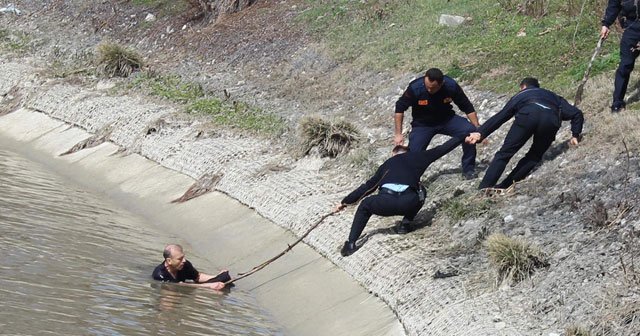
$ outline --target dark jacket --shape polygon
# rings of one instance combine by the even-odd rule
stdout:
[[[402,95],[396,102],[395,113],[404,113],[410,106],[412,109],[412,126],[436,126],[444,123],[450,119],[454,114],[453,108],[451,103],[454,102],[462,112],[467,114],[475,112],[473,105],[457,82],[448,76],[444,76],[443,85],[438,92],[432,95],[428,92],[424,82],[424,76],[423,76],[412,81]]]
[[[158,265],[154,270],[152,274],[152,279],[167,282],[184,282],[187,280],[191,280],[197,282],[199,277],[199,273],[193,266],[189,261],[185,261],[185,263],[182,269],[178,271],[175,278],[170,274],[166,267],[164,262]]]
[[[579,137],[582,131],[584,119],[582,111],[569,103],[562,97],[548,90],[534,87],[524,89],[510,99],[500,112],[488,119],[478,130],[484,139],[488,136],[517,113],[553,113],[557,120],[557,125],[559,128],[562,120],[571,120],[571,129],[573,137]]]
[[[620,18],[620,23],[623,28],[627,27],[629,23],[637,20],[638,16],[638,9],[636,5],[634,0],[609,0],[604,16],[602,20],[602,25],[609,27],[611,25],[615,22],[616,18]]]
[[[418,190],[421,177],[429,165],[452,150],[460,144],[464,139],[452,138],[445,143],[426,151],[410,152],[395,155],[388,159],[379,167],[374,175],[365,183],[352,192],[342,200],[342,204],[351,204],[355,203],[361,198],[375,191],[380,186],[386,183],[391,183],[407,185],[414,190]]]

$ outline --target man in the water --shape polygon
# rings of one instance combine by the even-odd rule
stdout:
[[[186,258],[182,246],[175,244],[168,244],[163,251],[164,262],[157,266],[154,270],[152,275],[153,279],[165,282],[177,283],[188,286],[209,288],[216,290],[222,290],[225,286],[225,282],[230,280],[231,278],[227,270],[221,271],[218,275],[214,276],[199,272],[194,267]],[[194,282],[184,282],[190,280]]]

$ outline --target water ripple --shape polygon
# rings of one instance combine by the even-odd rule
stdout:
[[[153,282],[149,278],[150,273],[159,262],[163,243],[172,239],[159,232],[136,216],[119,209],[109,202],[50,173],[46,169],[0,148],[0,254],[4,257],[0,267],[0,295],[3,301],[0,307],[0,326],[2,334],[37,335],[147,335],[156,334],[201,335],[225,334],[234,335],[282,335],[280,329],[256,306],[255,299],[248,293],[237,290],[225,295],[216,294],[212,291]],[[215,267],[198,259],[198,268],[206,269]]]

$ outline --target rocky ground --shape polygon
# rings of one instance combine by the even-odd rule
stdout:
[[[22,14],[0,14],[2,44],[2,114],[23,105],[103,135],[129,152],[136,152],[195,178],[212,173],[222,176],[216,188],[243,202],[277,224],[299,234],[368,176],[371,166],[384,160],[390,148],[393,104],[410,79],[419,74],[387,72],[371,73],[332,61],[321,43],[307,34],[295,18],[308,5],[302,0],[260,1],[238,12],[225,14],[209,23],[190,19],[194,13],[164,7],[134,6],[129,2],[13,1]],[[395,311],[409,335],[570,335],[573,326],[588,328],[595,335],[637,335],[640,331],[640,271],[634,267],[640,257],[640,211],[637,206],[640,183],[640,139],[638,110],[611,116],[606,109],[612,81],[610,74],[589,81],[582,104],[587,120],[584,141],[576,148],[568,148],[568,125],[564,126],[543,164],[511,194],[488,198],[475,191],[479,180],[464,181],[459,174],[459,149],[430,167],[423,179],[428,182],[429,200],[418,217],[418,228],[409,235],[396,236],[392,229],[396,218],[374,218],[365,231],[363,247],[351,257],[342,259],[336,251],[346,237],[354,209],[330,218],[305,241],[354,277]],[[134,47],[145,55],[146,71],[170,72],[202,84],[210,94],[246,102],[285,117],[291,129],[277,139],[217,128],[203,120],[182,114],[181,106],[132,92],[125,96],[116,90],[119,80],[105,80],[80,73],[56,79],[56,72],[90,67],[96,46],[107,39]],[[336,159],[292,155],[297,139],[295,128],[300,118],[309,115],[348,120],[362,132],[362,140],[352,152]],[[537,246],[547,256],[548,266],[537,270],[531,278],[517,283],[500,281],[487,255],[486,238],[492,233],[503,233]],[[483,121],[497,112],[508,97],[466,88]],[[478,162],[481,171],[487,166],[508,128],[507,124],[490,138],[490,143],[479,148]],[[447,278],[433,277],[437,272],[455,275]],[[144,21],[148,14],[155,15],[155,22]]]

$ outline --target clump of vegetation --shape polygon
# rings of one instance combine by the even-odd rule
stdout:
[[[499,279],[502,281],[507,280],[511,280],[518,282],[527,278],[533,273],[536,268],[545,267],[549,266],[546,258],[541,251],[522,240],[510,238],[503,234],[493,234],[487,238],[487,244],[490,261],[498,270]]]
[[[176,103],[190,103],[200,98],[204,98],[206,94],[204,89],[200,83],[186,81],[176,75],[164,75],[149,71],[145,71],[135,78],[128,86],[128,88],[135,88],[142,89],[153,95],[165,98]]]
[[[1,46],[15,52],[23,52],[27,50],[32,40],[31,36],[24,32],[14,32],[4,29],[0,29],[0,46]]]
[[[99,72],[108,77],[127,77],[136,70],[138,70],[143,66],[142,57],[136,52],[114,43],[104,43],[98,46],[98,60],[97,60]]]
[[[482,199],[473,195],[469,197],[455,197],[447,200],[442,204],[441,211],[454,221],[458,221],[479,216],[484,214],[490,211],[494,202],[492,199],[482,197]]]
[[[587,329],[579,326],[572,326],[566,329],[566,336],[592,336],[591,332]]]
[[[340,154],[348,152],[352,145],[358,141],[359,133],[355,126],[346,121],[331,122],[315,117],[309,117],[302,120],[300,124],[301,148],[302,155],[308,154],[313,148],[317,148],[321,156],[337,157]]]
[[[160,76],[150,83],[154,94],[171,100],[177,102],[187,102],[191,100],[203,97],[205,95],[204,90],[200,84],[192,82],[188,82],[182,81],[178,76]]]
[[[267,112],[255,107],[249,106],[248,104],[239,102],[228,102],[215,98],[198,99],[187,107],[187,112],[197,114],[205,115],[211,118],[216,125],[227,126],[238,128],[244,130],[275,135],[281,134],[285,128],[285,123],[283,119],[275,114]]]

